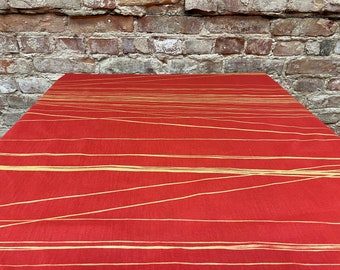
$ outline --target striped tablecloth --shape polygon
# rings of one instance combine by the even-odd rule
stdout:
[[[277,84],[265,74],[183,75],[70,75],[61,78],[51,88],[0,141],[0,269],[172,269],[244,269],[255,270],[278,269],[340,269],[340,139]]]

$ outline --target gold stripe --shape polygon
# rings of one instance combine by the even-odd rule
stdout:
[[[333,178],[340,177],[340,170],[307,170],[301,169],[291,170],[257,169],[227,168],[196,167],[173,167],[151,166],[139,166],[117,165],[107,165],[85,166],[32,166],[10,165],[0,165],[0,171],[35,171],[58,172],[73,172],[96,171],[113,171],[136,172],[157,172],[180,173],[205,173],[220,174],[241,175],[256,176],[254,175],[267,176],[287,176],[301,177],[305,176],[312,177],[310,176]]]
[[[183,127],[192,128],[207,129],[228,130],[235,131],[254,132],[263,133],[286,134],[292,135],[311,136],[328,136],[335,137],[335,134],[313,133],[288,132],[283,131],[265,130],[254,129],[236,128],[227,127],[211,126],[204,126],[185,124],[180,124],[161,122],[136,121],[131,120],[127,120],[116,118],[110,118],[112,117],[106,118],[84,117],[76,116],[62,115],[52,114],[34,113],[32,112],[28,114],[31,114],[56,117],[61,117],[77,119],[86,120],[103,120],[119,122],[134,123],[138,124],[161,125],[170,126]],[[23,121],[28,121],[26,120],[20,120]]]
[[[247,114],[251,115],[257,112],[262,114],[267,113],[271,116],[276,115],[272,112],[284,112],[288,115],[296,115],[297,112],[301,113],[300,116],[309,116],[314,117],[310,114],[303,108],[281,108],[271,107],[269,113],[267,108],[259,108],[257,107],[251,108],[251,112],[249,112],[250,108],[248,107],[219,107],[192,105],[188,105],[184,106],[171,104],[148,104],[147,109],[144,104],[116,103],[112,103],[108,104],[95,102],[83,102],[80,107],[78,102],[50,102],[39,100],[39,105],[54,107],[60,107],[60,105],[67,107],[74,108],[90,108],[94,110],[104,110],[104,108],[113,107],[134,107],[130,109],[136,111],[137,107],[140,111],[138,112],[145,112],[149,111],[153,112],[157,108],[180,109],[186,109],[180,111],[176,110],[171,113],[181,113],[181,114],[189,112],[190,113],[203,113],[208,114],[225,112],[230,114],[237,111],[244,111],[248,112]],[[197,109],[207,109],[207,108],[211,109],[208,111],[197,111]],[[194,111],[187,111],[191,109]],[[103,107],[101,108],[97,106]]]
[[[151,266],[174,265],[197,266],[241,266],[293,266],[316,267],[339,267],[340,263],[317,263],[295,262],[233,262],[198,262],[170,261],[168,262],[138,262],[122,263],[118,262],[114,263],[89,263],[67,264],[20,264],[13,265],[9,264],[0,264],[1,267],[15,268],[22,267],[32,268],[37,267],[94,267],[117,266]]]
[[[278,182],[267,184],[258,185],[240,188],[210,192],[193,193],[189,195],[160,200],[146,202],[109,208],[79,213],[65,215],[46,218],[33,220],[3,225],[0,226],[0,228],[3,228],[28,224],[47,221],[53,221],[58,219],[62,219],[87,215],[103,213],[113,211],[132,208],[165,203],[176,201],[184,200],[202,196],[222,194],[250,190],[282,185],[292,184],[316,180],[320,178],[316,177],[312,177],[308,178],[301,179],[282,182]]]
[[[340,251],[340,244],[316,245],[293,245],[295,246],[287,245],[268,245],[254,244],[242,245],[211,245],[203,246],[163,245],[152,245],[148,246],[144,245],[140,246],[136,245],[89,245],[61,246],[1,246],[0,251],[30,251],[53,250],[69,250],[92,249],[103,249],[136,250],[171,250],[175,249],[186,250],[227,250],[236,251],[259,250],[284,251],[297,252],[336,252]]]
[[[244,124],[259,125],[263,125],[275,127],[296,128],[305,130],[309,129],[313,130],[320,129],[320,127],[293,126],[284,125],[253,121],[244,121],[236,120],[224,117],[225,116],[215,117],[191,116],[186,116],[176,115],[161,113],[153,113],[144,111],[140,111],[114,110],[113,109],[109,110],[98,110],[94,109],[90,110],[81,110],[80,111],[78,107],[74,107],[79,110],[62,110],[63,112],[70,111],[68,112],[82,113],[86,112],[90,113],[97,112],[101,113],[103,112],[107,113],[116,112],[122,112],[130,114],[140,114],[144,115],[146,114],[150,116],[119,117],[119,119],[150,119],[148,118],[157,119],[165,119],[163,118],[172,119],[194,119],[214,121],[221,122],[227,122]],[[55,112],[55,109],[51,110],[45,110],[47,109],[42,110],[36,109],[35,113],[51,111]],[[245,118],[251,118],[253,117],[236,117],[240,119]],[[41,118],[39,121],[43,121]],[[33,121],[31,120],[25,120],[28,121]],[[56,121],[54,120],[48,120],[51,121]],[[254,117],[255,119],[259,117]],[[82,107],[79,108],[83,109]],[[29,114],[31,113],[26,113]]]
[[[198,183],[208,181],[222,180],[231,179],[235,179],[243,177],[247,177],[242,175],[241,175],[239,176],[227,176],[221,177],[203,178],[192,180],[177,182],[169,182],[161,184],[148,185],[144,186],[139,186],[128,188],[123,189],[111,190],[99,192],[80,194],[71,195],[67,196],[53,197],[41,199],[26,201],[15,202],[11,203],[5,204],[0,205],[0,207],[7,207],[17,205],[28,204],[39,203],[43,202],[56,200],[73,199],[78,198],[95,196],[104,195],[123,192],[134,191],[138,190],[155,188],[181,185]]]
[[[80,221],[84,222],[88,221],[103,222],[117,221],[130,222],[128,221],[137,222],[162,222],[166,223],[170,222],[177,223],[245,223],[259,223],[263,224],[267,223],[272,224],[270,223],[281,224],[293,224],[314,225],[339,226],[340,222],[321,221],[311,220],[260,220],[262,219],[256,220],[239,220],[205,219],[190,219],[168,218],[66,218],[64,219],[58,219],[52,221],[61,222],[65,222]],[[2,219],[0,222],[4,223],[25,222],[34,221],[31,219],[14,219],[6,220]],[[1,243],[25,243],[24,241],[16,242],[0,242]],[[211,243],[209,242],[198,242],[201,243]],[[118,242],[124,242],[123,240]],[[104,241],[98,241],[101,242],[106,242]]]

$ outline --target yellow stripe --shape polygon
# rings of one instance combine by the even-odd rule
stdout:
[[[248,223],[250,224],[255,223],[259,223],[263,224],[267,223],[282,224],[291,224],[316,225],[335,226],[339,226],[340,222],[321,221],[311,220],[249,220],[239,220],[205,219],[190,219],[168,218],[67,218],[63,219],[57,219],[52,221],[61,222],[67,222],[78,221],[85,222],[89,221],[100,222],[100,221],[105,222],[115,221],[130,222],[128,221],[137,222],[147,222],[182,223],[239,223],[244,224]],[[0,218],[1,223],[27,222],[34,221],[31,219],[9,219],[5,220]],[[0,242],[1,243],[25,243],[25,241],[13,242]],[[37,241],[28,241],[28,243],[34,243]],[[197,242],[200,243],[211,243],[209,242]],[[47,241],[41,243],[50,243],[48,241]],[[100,242],[106,242],[106,241],[97,241]],[[124,241],[117,241],[120,242],[126,242]],[[64,241],[67,242],[72,242],[70,241]],[[188,241],[184,243],[189,243]],[[107,241],[110,242],[114,241]]]
[[[212,192],[206,192],[196,193],[184,196],[179,197],[175,197],[161,200],[151,201],[122,206],[103,209],[95,210],[87,212],[77,213],[39,219],[20,222],[11,224],[1,225],[0,228],[4,228],[14,226],[36,223],[38,222],[51,221],[68,218],[94,214],[104,213],[118,210],[127,209],[146,206],[165,203],[183,200],[204,196],[211,195],[216,195],[250,190],[276,186],[283,185],[299,183],[316,180],[319,178],[317,177],[307,178],[301,179],[282,182],[278,182],[266,184],[233,189],[216,191]]]
[[[87,117],[75,116],[63,115],[53,114],[35,113],[31,112],[30,114],[47,116],[58,117],[62,117],[75,119],[90,120],[103,120],[121,122],[141,124],[158,125],[181,127],[194,128],[205,129],[228,130],[235,131],[254,132],[263,133],[286,134],[290,135],[313,136],[328,136],[335,137],[335,134],[315,133],[309,133],[291,132],[268,130],[251,129],[239,128],[226,127],[214,126],[205,126],[185,124],[179,124],[163,122],[136,121],[116,118],[103,118]],[[24,119],[20,121],[25,121]]]
[[[290,170],[281,170],[259,169],[224,168],[198,167],[173,167],[151,166],[139,166],[117,165],[108,165],[86,166],[28,166],[0,165],[0,171],[35,171],[58,172],[69,172],[104,171],[114,171],[137,172],[157,172],[180,173],[204,173],[221,174],[242,175],[281,176],[291,176],[298,177],[311,176],[333,178],[340,177],[340,170],[306,170],[302,169]]]
[[[140,246],[136,245],[89,245],[57,246],[1,246],[0,251],[30,251],[53,250],[69,250],[92,249],[101,249],[136,250],[172,250],[176,249],[185,250],[227,250],[236,251],[259,250],[284,251],[297,252],[336,252],[340,251],[340,244],[316,245],[293,245],[295,246],[287,245],[273,245],[249,244],[247,245],[211,245],[203,246],[163,245],[144,245]]]

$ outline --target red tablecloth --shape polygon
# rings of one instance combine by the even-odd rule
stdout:
[[[0,269],[183,269],[340,269],[340,139],[277,84],[265,74],[227,74],[223,75],[67,75],[61,78],[0,141]]]

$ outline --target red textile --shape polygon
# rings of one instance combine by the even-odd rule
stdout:
[[[221,75],[66,75],[56,82],[51,88],[0,141],[0,269],[172,269],[262,269],[340,269],[340,139],[265,74],[225,74]]]

